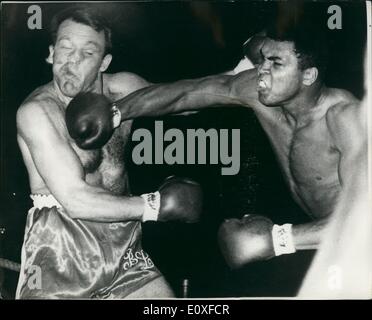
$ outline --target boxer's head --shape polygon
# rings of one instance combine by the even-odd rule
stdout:
[[[322,78],[325,70],[326,60],[326,47],[321,34],[317,32],[313,32],[307,28],[299,27],[296,26],[290,29],[280,30],[276,28],[268,28],[267,37],[261,49],[262,61],[258,69],[259,76],[258,83],[259,100],[264,104],[268,106],[282,105],[290,101],[299,94],[302,90],[306,90],[322,83]]]
[[[65,96],[72,97],[82,91],[86,91],[93,86],[99,75],[107,69],[111,61],[112,57],[110,53],[111,49],[111,32],[105,21],[96,11],[89,7],[74,7],[63,11],[55,16],[52,20],[51,27],[52,44],[49,48],[50,53],[47,62],[53,64],[53,72],[54,80],[60,90]]]

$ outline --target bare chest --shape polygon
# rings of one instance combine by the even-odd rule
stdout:
[[[75,143],[71,141],[71,145],[78,156],[84,169],[86,180],[89,183],[93,185],[98,185],[117,193],[122,193],[129,190],[125,165],[125,153],[128,140],[130,136],[132,121],[122,123],[121,127],[116,130],[115,131],[107,144],[102,149],[92,150],[83,150],[77,147]]]
[[[325,215],[333,208],[340,188],[338,173],[339,153],[332,147],[332,140],[326,125],[326,120],[320,119],[300,129],[293,129],[283,123],[278,123],[264,126],[265,130],[269,136],[287,182],[294,198],[306,211],[320,216]]]
[[[318,187],[322,185],[328,185],[338,183],[338,171],[339,153],[333,148],[331,138],[325,124],[325,121],[320,122],[294,132],[288,146],[288,169],[294,181],[298,184],[311,187]]]

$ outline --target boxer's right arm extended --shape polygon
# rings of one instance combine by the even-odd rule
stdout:
[[[253,107],[262,105],[258,102],[257,85],[257,71],[253,69],[241,73],[237,75],[216,75],[198,79],[178,81],[170,84],[157,84],[136,91],[116,102],[117,106],[121,112],[123,120],[131,119],[143,116],[158,116],[173,113],[177,113],[189,110],[198,110],[209,107],[216,107],[229,105],[238,106],[248,106]]]
[[[177,180],[175,189],[170,183],[159,191],[165,196],[160,198],[159,207],[152,211],[146,210],[154,204],[148,197],[131,197],[117,196],[102,188],[93,186],[86,183],[84,170],[77,155],[70,145],[66,137],[56,128],[43,107],[34,103],[30,103],[22,106],[17,113],[18,138],[21,148],[27,148],[38,172],[52,194],[72,218],[76,218],[106,222],[134,220],[180,220],[188,222],[195,221],[200,210],[199,203],[185,211],[186,206],[182,207],[182,200],[190,206],[190,199],[201,199],[195,196],[194,192],[198,193],[200,190],[193,185],[182,184]],[[56,106],[49,105],[44,107],[49,109]]]
[[[259,103],[256,86],[257,82],[257,70],[251,69],[233,76],[225,75],[219,75],[191,80],[183,80],[169,84],[158,84],[140,89],[113,103],[108,100],[105,96],[89,92],[80,94],[71,101],[66,111],[66,122],[70,135],[82,149],[91,149],[101,147],[107,142],[113,131],[122,121],[144,116],[159,116],[171,113],[179,113],[190,110],[198,110],[209,107],[230,106],[248,106],[260,110],[270,110]]]

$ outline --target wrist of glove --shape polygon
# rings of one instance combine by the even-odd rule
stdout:
[[[113,127],[114,129],[120,126],[121,121],[122,117],[121,111],[120,111],[115,102],[111,104],[112,120]]]
[[[295,252],[294,241],[291,230],[292,225],[286,224],[281,226],[275,225],[269,218],[258,215],[251,214],[243,216],[241,219],[227,219],[220,227],[218,233],[218,239],[221,252],[230,268],[239,268],[249,263],[267,260],[283,254],[289,254]]]
[[[277,225],[275,224],[272,229],[272,234],[273,244],[275,255],[275,256],[279,256],[283,254],[291,254],[295,252],[296,252],[294,241],[292,233],[292,224]]]
[[[144,200],[144,210],[142,218],[142,222],[151,221],[157,221],[158,219],[160,208],[160,194],[158,191],[153,193],[142,194],[141,196]]]

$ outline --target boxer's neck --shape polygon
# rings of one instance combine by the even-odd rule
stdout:
[[[282,106],[285,115],[288,121],[292,123],[297,127],[302,127],[314,120],[322,111],[322,101],[325,94],[326,88],[322,85],[308,90],[304,91],[294,99],[288,103]]]
[[[53,86],[54,92],[57,98],[62,104],[65,108],[66,108],[69,103],[72,99],[73,98],[64,95],[59,88],[56,82],[54,80],[53,82]]]

